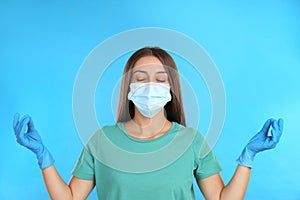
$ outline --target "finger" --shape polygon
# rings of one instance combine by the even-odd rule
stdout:
[[[15,113],[13,120],[13,127],[15,130],[19,122],[19,117],[20,117],[19,113]]]
[[[20,130],[21,124],[25,118],[25,116],[23,116],[20,120],[19,118],[15,128],[15,132],[16,136],[20,133]]]
[[[271,131],[272,136],[271,137],[271,143],[274,144],[278,143],[279,139],[278,135],[277,133],[276,135],[277,131],[273,129]]]
[[[277,121],[276,126],[278,130],[275,132],[277,132],[278,140],[279,140],[282,134],[283,130],[283,118],[282,120],[281,118]]]
[[[282,130],[283,132],[283,124],[284,122],[282,118],[279,118],[278,122],[278,126],[281,132]]]
[[[262,127],[261,132],[264,132],[262,133],[267,134],[269,129],[269,128],[273,122],[275,120],[273,119],[268,119],[263,126],[263,129]]]
[[[269,143],[271,148],[274,148],[277,144],[279,141],[282,134],[282,132],[274,130],[273,128],[272,131],[272,137],[270,139],[270,143]]]
[[[278,124],[280,123],[277,121],[276,121],[272,124],[274,125],[274,129],[272,129],[272,141],[276,143],[278,143],[280,138],[282,134],[282,131],[280,129]]]
[[[277,131],[282,132],[281,126],[282,127],[283,126],[283,122],[281,118],[281,120],[279,119],[280,120],[276,120],[273,124],[274,129]]]
[[[251,138],[249,142],[251,142],[258,139],[266,139],[268,137],[268,133],[269,129],[270,128],[272,123],[275,120],[273,119],[268,119],[263,126],[263,127],[255,136]]]
[[[30,116],[28,115],[24,115],[19,122],[17,127],[16,134],[18,137],[23,136],[20,134],[24,134],[25,132],[25,130],[22,131],[23,125],[26,119],[27,123],[25,124],[27,124],[30,118]],[[26,130],[26,125],[25,128]]]
[[[30,120],[28,124],[28,130],[29,132],[34,131],[35,127],[34,129],[34,124],[32,118],[30,118]]]
[[[21,124],[19,136],[22,136],[20,137],[25,136],[26,133],[25,132],[26,129],[30,120],[29,116],[28,118],[27,116],[22,122]]]
[[[276,130],[279,130],[278,121],[276,120],[273,124],[273,128]]]

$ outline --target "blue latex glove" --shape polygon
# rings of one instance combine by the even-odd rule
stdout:
[[[284,120],[280,119],[278,121],[273,119],[268,119],[265,123],[261,131],[259,132],[252,138],[251,139],[243,150],[241,155],[240,156],[237,160],[237,161],[240,165],[252,168],[254,158],[257,153],[266,150],[275,148],[282,134],[283,128],[283,121]],[[268,130],[272,128],[271,132],[271,136],[268,136]]]
[[[39,165],[41,169],[44,169],[53,165],[54,161],[53,157],[52,156],[46,147],[44,146],[40,136],[34,126],[33,121],[29,115],[27,115],[23,116],[21,120],[19,120],[20,117],[18,113],[14,115],[13,126],[17,141],[19,144],[31,150],[36,155],[38,162]]]

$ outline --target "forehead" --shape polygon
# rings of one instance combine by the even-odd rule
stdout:
[[[137,70],[155,71],[165,71],[165,69],[163,65],[159,59],[157,57],[153,56],[145,56],[136,61],[136,62],[133,67],[133,71]]]

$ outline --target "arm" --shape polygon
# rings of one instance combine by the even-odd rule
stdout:
[[[235,199],[239,200],[244,198],[248,184],[250,176],[250,173],[251,169],[247,167],[245,167],[238,165],[238,166],[232,178],[229,183],[225,186],[221,177],[219,173],[204,179],[198,180],[197,179],[197,183],[202,193],[207,200],[220,200],[218,199],[224,200],[228,199],[229,200],[235,200]]]
[[[262,151],[274,148],[279,141],[283,128],[283,120],[279,119],[278,121],[271,119],[269,119],[264,125],[261,131],[256,134],[249,142],[244,149],[241,155],[237,160],[239,164],[234,174],[229,183],[225,186],[221,177],[220,174],[217,174],[201,180],[197,180],[198,185],[206,199],[219,199],[224,200],[228,199],[231,200],[240,199],[244,199],[246,191],[250,177],[251,170],[254,158],[257,153]],[[272,128],[272,135],[268,137],[268,130]]]
[[[227,199],[244,199],[244,198],[250,177],[251,168],[246,167],[239,165],[238,165],[234,174],[232,178],[229,182],[222,190],[220,195],[220,199],[224,200]]]
[[[90,192],[91,192],[95,185],[94,181],[80,179],[74,176],[71,179],[69,185],[66,184],[60,176],[57,171],[53,164],[52,166],[43,170],[42,169],[43,180],[44,178],[45,185],[49,194],[50,198],[54,200],[59,199],[67,200],[71,199],[73,200],[86,199]]]
[[[54,160],[52,156],[48,150],[44,145],[38,132],[34,127],[32,119],[26,114],[20,121],[18,113],[14,117],[13,127],[16,137],[18,143],[32,151],[37,157],[39,166],[42,171],[43,178],[48,192],[51,199],[61,199],[65,200],[72,199],[85,199],[91,191],[95,184],[93,180],[92,181],[84,180],[74,177],[72,177],[68,186],[60,176],[54,166]]]

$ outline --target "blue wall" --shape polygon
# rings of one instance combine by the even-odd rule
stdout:
[[[188,35],[204,47],[216,64],[223,79],[227,98],[227,110],[224,128],[221,136],[214,149],[223,168],[222,175],[225,182],[229,181],[236,167],[235,160],[248,140],[260,129],[266,119],[270,117],[278,118],[282,117],[285,121],[284,134],[276,149],[259,154],[256,159],[247,194],[246,199],[300,199],[300,175],[299,171],[300,133],[299,119],[300,113],[300,55],[300,2],[296,0],[284,1],[277,0],[261,1],[246,1],[242,3],[237,1],[218,2],[214,1],[210,3],[195,1],[188,3],[180,1],[113,1],[90,1],[86,3],[75,1],[53,1],[49,2],[29,1],[0,1],[0,112],[0,132],[2,147],[0,154],[0,199],[49,199],[34,155],[16,143],[12,128],[12,120],[14,112],[28,113],[32,116],[45,144],[56,159],[56,167],[65,181],[69,181],[71,171],[82,148],[82,144],[77,134],[72,115],[72,95],[75,78],[81,64],[92,49],[110,36],[129,29],[145,27],[160,27],[172,29]],[[209,100],[203,100],[201,105],[203,109],[202,118],[209,119]],[[204,119],[199,131],[205,132],[210,121]],[[100,118],[108,123],[113,123],[113,118],[102,119],[109,111],[105,111]],[[88,199],[96,199],[95,192]],[[102,104],[97,104],[98,114]],[[101,96],[97,95],[96,99],[101,100]],[[202,199],[199,192],[197,198]]]

